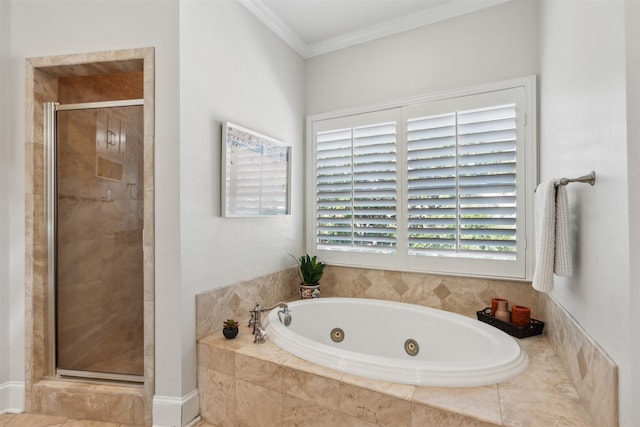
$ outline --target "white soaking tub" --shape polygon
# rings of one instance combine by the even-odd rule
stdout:
[[[411,304],[371,299],[349,298],[322,298],[289,302],[292,320],[288,327],[278,320],[278,309],[272,310],[267,317],[266,324],[267,338],[286,351],[305,360],[336,370],[369,378],[399,383],[428,386],[469,387],[494,384],[514,378],[528,367],[528,356],[515,339],[500,330],[479,321],[446,311]]]

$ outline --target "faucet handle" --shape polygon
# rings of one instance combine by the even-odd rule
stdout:
[[[248,327],[254,327],[256,323],[256,319],[259,319],[259,317],[261,310],[259,303],[256,303],[253,309],[249,310],[250,316]]]
[[[254,310],[250,310],[249,313],[250,313],[250,317],[248,325],[248,327],[250,327],[254,326],[255,322],[255,312]]]
[[[265,338],[266,334],[267,334],[265,330],[261,328],[257,328],[257,330],[255,334],[254,343],[257,344],[261,344],[265,343]]]
[[[263,310],[263,308],[257,302],[253,310],[251,310],[250,326],[252,326],[252,332],[254,335],[258,334],[258,330],[262,328],[261,314]]]

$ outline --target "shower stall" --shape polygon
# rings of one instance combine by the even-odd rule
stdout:
[[[143,99],[72,104],[45,103],[46,192],[49,313],[53,317],[49,322],[49,359],[56,376],[143,382],[144,376],[143,241],[144,218],[143,192]]]

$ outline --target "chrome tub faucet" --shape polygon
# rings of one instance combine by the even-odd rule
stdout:
[[[281,302],[269,307],[262,307],[258,302],[250,312],[250,318],[248,326],[253,328],[252,332],[255,336],[254,343],[261,344],[265,342],[266,333],[262,326],[261,313],[271,310],[275,308],[281,308],[277,311],[280,322],[287,326],[291,325],[291,311],[285,302]]]

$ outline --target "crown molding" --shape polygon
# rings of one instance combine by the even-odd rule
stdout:
[[[307,57],[308,45],[288,26],[260,0],[238,0],[241,4],[251,12],[270,29],[305,59]]]
[[[382,38],[431,24],[510,1],[511,0],[477,0],[473,1],[465,0],[457,0],[442,6],[433,8],[368,27],[362,30],[327,39],[307,46],[307,57],[317,56],[359,44]]]
[[[260,0],[237,0],[243,5],[284,41],[304,58],[310,58],[352,46],[417,28],[458,16],[498,5],[513,0],[455,0],[449,3],[375,25],[366,28],[311,44],[306,43]]]

